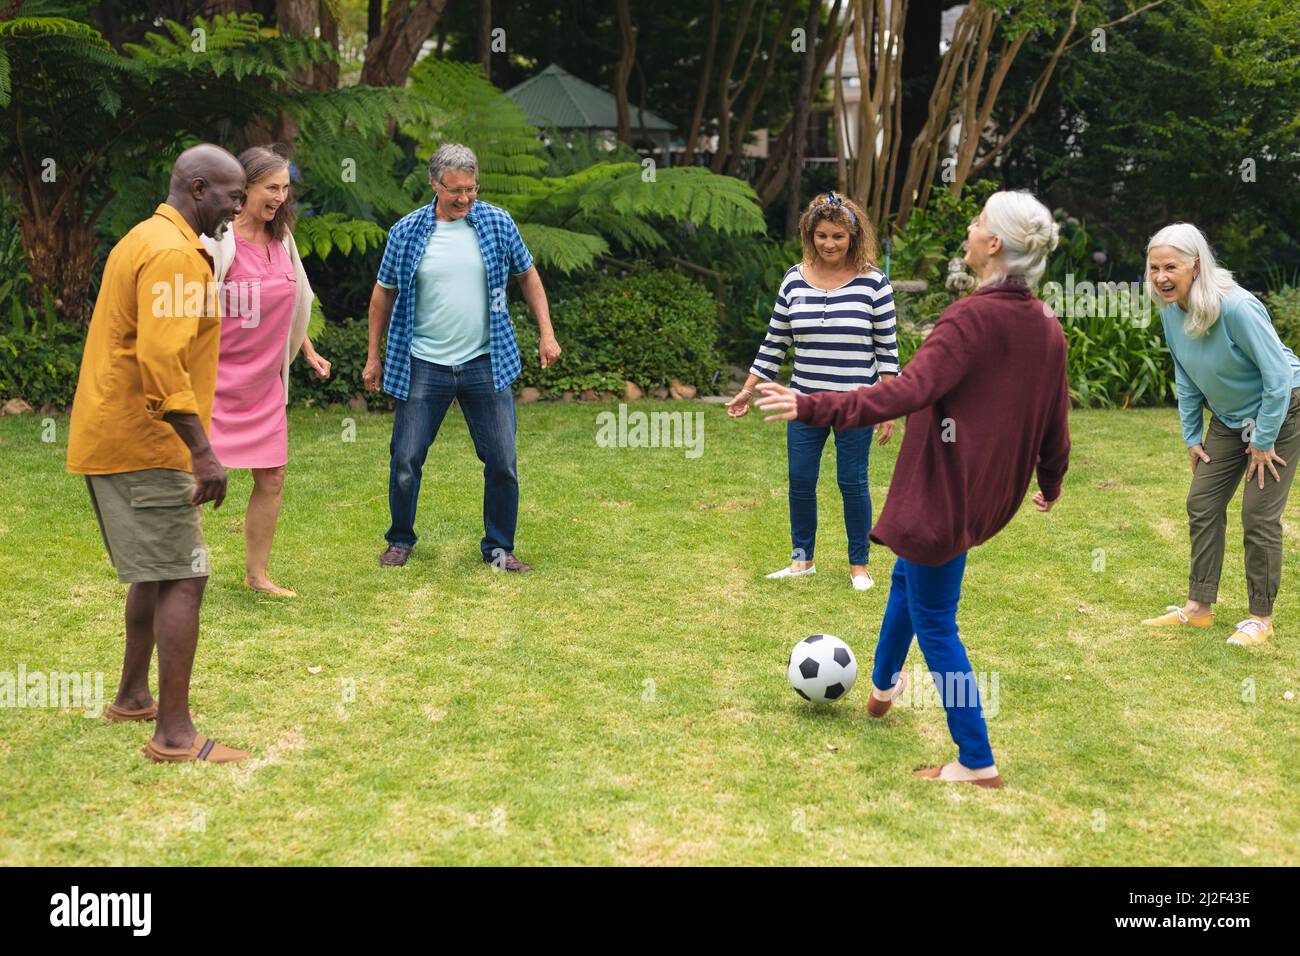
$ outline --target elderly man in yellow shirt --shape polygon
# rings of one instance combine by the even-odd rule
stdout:
[[[126,602],[126,649],[119,689],[106,714],[115,721],[156,720],[155,733],[143,752],[157,762],[235,762],[249,755],[198,734],[190,717],[188,694],[209,561],[198,507],[208,500],[219,506],[226,493],[226,475],[207,440],[215,386],[221,321],[211,262],[197,236],[204,233],[219,237],[240,209],[245,196],[245,175],[234,155],[208,143],[183,151],[173,167],[168,196],[149,219],[134,226],[110,251],[87,337],[71,418],[67,465],[70,472],[84,475],[108,554],[122,583],[130,584]],[[158,703],[149,694],[148,673],[155,644],[159,663]]]

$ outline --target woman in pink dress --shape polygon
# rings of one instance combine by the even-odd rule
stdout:
[[[238,156],[247,178],[247,197],[238,218],[219,241],[210,241],[217,280],[221,283],[223,318],[210,440],[217,459],[227,468],[251,468],[254,482],[245,520],[246,554],[245,587],[260,593],[291,598],[296,593],[275,584],[268,575],[269,557],[281,503],[287,453],[288,368],[299,349],[320,378],[328,378],[331,364],[316,352],[306,334],[313,296],[291,234],[295,217],[290,191],[289,159],[271,147],[252,147]]]

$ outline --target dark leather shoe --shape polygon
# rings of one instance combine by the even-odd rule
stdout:
[[[387,567],[399,567],[404,566],[408,559],[412,549],[398,546],[389,546],[385,552],[380,555],[379,560],[379,565]]]
[[[502,571],[522,573],[527,573],[533,570],[531,566],[521,561],[513,554],[509,554],[485,561],[491,566],[494,571]]]

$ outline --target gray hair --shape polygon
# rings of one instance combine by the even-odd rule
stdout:
[[[1031,286],[1036,285],[1045,270],[1048,256],[1058,245],[1059,229],[1048,209],[1028,191],[1000,191],[992,194],[984,205],[985,219],[988,230],[1002,239],[1000,277],[1022,275]]]
[[[428,172],[431,180],[440,183],[445,172],[449,170],[458,170],[473,173],[477,178],[478,172],[478,164],[476,155],[469,147],[455,142],[441,145],[431,157],[428,164]]]

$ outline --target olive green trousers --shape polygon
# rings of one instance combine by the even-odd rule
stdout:
[[[1231,429],[1213,413],[1202,444],[1211,461],[1197,463],[1187,499],[1191,547],[1191,564],[1188,597],[1208,604],[1216,601],[1223,560],[1228,506],[1249,464],[1249,442],[1243,438],[1243,431]],[[1259,489],[1256,475],[1246,482],[1242,502],[1242,518],[1249,613],[1270,617],[1281,579],[1283,534],[1281,520],[1300,454],[1300,388],[1293,390],[1287,413],[1273,448],[1287,465],[1274,464],[1281,480],[1275,480],[1266,468],[1264,488]]]

